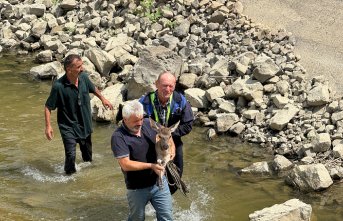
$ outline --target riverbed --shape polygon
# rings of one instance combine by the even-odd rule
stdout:
[[[51,87],[51,81],[42,82],[33,80],[26,74],[33,65],[31,57],[23,57],[4,55],[0,59],[0,94],[1,98],[0,119],[0,220],[111,220],[126,220],[128,210],[127,206],[123,176],[118,164],[114,158],[110,146],[110,137],[117,125],[113,123],[100,123],[94,122],[93,144],[94,160],[91,164],[82,162],[79,149],[77,152],[77,164],[78,172],[71,176],[65,176],[63,169],[64,155],[63,146],[56,123],[56,111],[52,115],[52,123],[54,128],[55,136],[51,142],[46,139],[44,133],[44,104]],[[249,220],[248,215],[257,210],[295,198],[312,205],[313,211],[313,220],[323,220],[338,221],[343,219],[342,198],[342,184],[335,184],[323,193],[302,194],[285,185],[283,179],[269,176],[255,177],[249,176],[243,177],[237,174],[239,169],[248,166],[254,162],[273,159],[264,149],[256,145],[241,142],[238,138],[227,136],[221,136],[211,141],[207,140],[205,134],[207,128],[195,127],[191,133],[184,138],[184,156],[185,166],[183,179],[189,187],[190,192],[186,198],[179,191],[173,196],[174,216],[176,221],[220,221],[224,220],[241,221]],[[147,220],[154,220],[154,210],[148,205],[147,210]]]

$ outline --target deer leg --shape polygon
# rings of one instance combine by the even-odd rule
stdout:
[[[158,176],[157,180],[157,184],[158,184],[160,190],[164,189],[163,188],[163,179],[162,181],[163,177],[163,173],[161,172]],[[163,166],[163,160],[159,159],[158,158],[157,163],[162,166]]]

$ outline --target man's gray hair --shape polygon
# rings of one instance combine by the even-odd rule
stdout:
[[[133,115],[136,116],[143,116],[143,105],[137,100],[131,100],[133,101],[129,101],[125,102],[122,111],[122,117],[126,119]]]

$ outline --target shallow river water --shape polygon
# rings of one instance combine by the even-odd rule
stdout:
[[[0,61],[0,95],[1,99],[0,122],[0,220],[8,221],[37,220],[126,220],[127,214],[127,206],[123,176],[110,148],[110,136],[117,125],[94,123],[93,143],[94,147],[94,160],[92,164],[83,163],[78,149],[77,162],[78,172],[72,176],[65,176],[63,172],[64,150],[56,123],[56,111],[52,115],[52,121],[56,137],[51,141],[47,141],[44,134],[44,121],[43,108],[51,86],[51,82],[39,82],[31,80],[23,73],[28,71],[33,64],[26,58],[10,56],[1,56]],[[184,158],[185,162],[184,181],[189,185],[190,193],[186,198],[179,191],[173,197],[175,221],[220,221],[224,220],[241,221],[249,220],[248,215],[257,210],[287,201],[293,198],[297,198],[312,205],[313,211],[313,220],[334,221],[343,220],[343,210],[340,204],[343,198],[342,188],[343,184],[335,184],[323,193],[302,194],[285,185],[282,179],[275,177],[242,177],[237,174],[238,169],[249,165],[254,162],[272,159],[270,155],[266,154],[264,150],[251,144],[241,143],[238,139],[225,136],[219,137],[213,141],[207,141],[204,135],[207,128],[194,128],[190,135],[185,137]],[[154,211],[150,205],[147,209],[147,220],[154,220]]]

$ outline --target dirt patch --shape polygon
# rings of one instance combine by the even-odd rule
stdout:
[[[256,22],[260,23],[269,27],[273,30],[283,28],[288,31],[293,33],[297,41],[295,48],[295,52],[301,56],[300,62],[307,71],[307,78],[311,78],[314,76],[322,75],[326,76],[332,88],[338,96],[343,96],[343,91],[341,87],[343,84],[343,42],[342,38],[343,34],[343,14],[341,10],[343,7],[343,0],[327,0],[323,1],[313,0],[304,0],[300,1],[294,0],[241,0],[244,6],[244,14]]]

